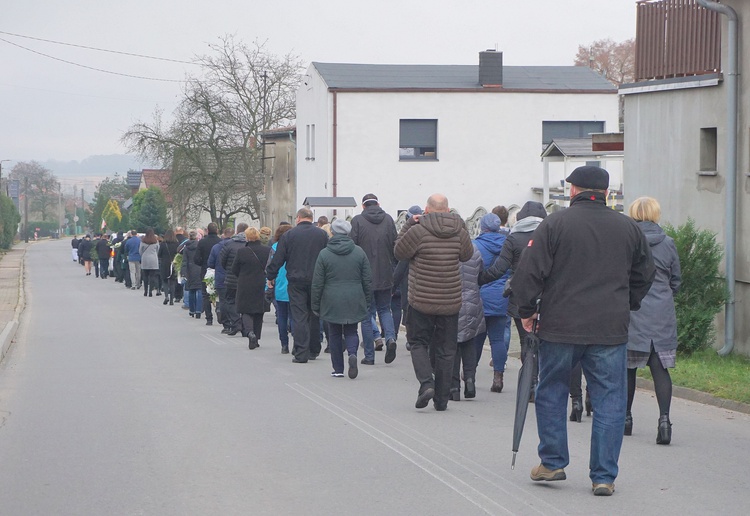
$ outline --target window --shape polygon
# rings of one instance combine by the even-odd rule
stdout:
[[[315,124],[306,124],[306,153],[305,160],[315,160]]]
[[[587,138],[593,133],[603,133],[605,129],[605,125],[603,121],[543,121],[543,140],[542,145],[547,146],[554,138]]]
[[[399,160],[437,160],[437,120],[433,119],[400,119],[399,156]]]
[[[711,173],[715,174],[717,170],[717,128],[713,127],[708,128],[700,128],[700,166],[699,173]]]

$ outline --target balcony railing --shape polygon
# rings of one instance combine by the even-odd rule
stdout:
[[[721,67],[721,30],[719,14],[701,7],[696,0],[645,0],[637,3],[635,78],[638,81],[688,76],[719,72]]]

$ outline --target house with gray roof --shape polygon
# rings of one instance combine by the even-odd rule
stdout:
[[[440,192],[447,194],[451,205],[467,218],[479,205],[489,209],[499,204],[520,206],[529,199],[541,200],[543,173],[541,153],[553,138],[586,138],[592,133],[618,130],[618,101],[616,88],[590,68],[570,66],[505,66],[501,51],[480,52],[478,65],[404,65],[311,63],[297,92],[297,207],[308,197],[353,197],[359,201],[365,193],[377,193],[383,208],[394,216],[416,203],[422,205],[430,194]],[[564,164],[550,169],[551,182],[565,178]]]

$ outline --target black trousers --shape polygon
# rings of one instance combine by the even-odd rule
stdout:
[[[207,287],[206,283],[202,282],[202,306],[205,317],[207,321],[213,321],[212,307],[212,303],[209,295],[207,291]]]
[[[106,279],[108,277],[109,273],[109,258],[105,259],[99,259],[99,271],[100,271],[99,275],[102,279]]]
[[[240,314],[236,311],[236,300],[237,288],[226,288],[226,302],[222,304],[222,308],[225,313],[225,321],[228,321],[229,328],[233,331],[242,329],[242,322]]]
[[[308,361],[312,355],[317,357],[321,351],[319,317],[313,314],[311,307],[311,285],[294,283],[290,282],[287,287],[293,324],[292,331],[294,343],[292,352],[295,358],[302,361]]]
[[[464,342],[457,343],[457,350],[455,355],[453,373],[451,387],[456,389],[460,388],[461,379],[460,375],[461,371],[461,366],[463,363],[464,381],[470,379],[475,380],[477,362],[476,353],[476,347],[474,343],[474,338]]]
[[[241,315],[242,331],[242,336],[247,337],[252,330],[255,335],[260,342],[264,315],[263,313],[255,314],[242,313]]]
[[[435,389],[434,401],[438,404],[448,403],[457,346],[458,324],[458,314],[450,315],[435,315],[425,314],[409,305],[408,312],[407,340],[411,345],[411,357],[416,377],[420,383],[420,394],[430,387]],[[432,353],[434,360],[429,359]]]

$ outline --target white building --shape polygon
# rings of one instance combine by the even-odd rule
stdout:
[[[384,65],[311,63],[297,94],[297,206],[307,197],[351,196],[359,201],[365,193],[376,193],[384,209],[393,215],[415,204],[423,205],[430,193],[446,193],[452,207],[468,218],[479,205],[489,209],[497,205],[521,205],[529,199],[540,200],[543,180],[542,149],[555,137],[584,137],[594,133],[618,130],[618,110],[617,89],[589,68],[569,66],[503,66],[501,52],[488,51],[479,53],[480,65]],[[565,177],[561,166],[549,172],[552,183]],[[615,176],[620,178],[621,163],[613,163]]]

